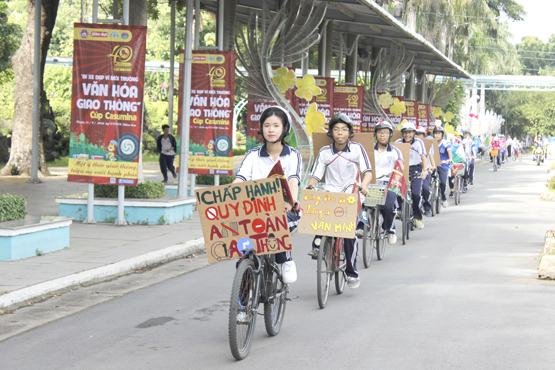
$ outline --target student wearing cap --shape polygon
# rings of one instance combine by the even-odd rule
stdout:
[[[423,229],[424,225],[422,212],[420,208],[420,204],[423,179],[427,176],[427,165],[425,157],[426,152],[424,142],[420,139],[415,137],[416,129],[415,124],[407,120],[401,127],[402,138],[395,141],[398,143],[406,143],[410,144],[409,172],[410,176],[412,207],[414,218],[414,226],[418,229]]]

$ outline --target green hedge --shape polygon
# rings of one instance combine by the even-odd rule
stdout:
[[[143,183],[141,183],[136,187],[125,187],[125,197],[131,199],[157,199],[166,196],[164,184],[157,182],[147,181]],[[102,198],[118,198],[118,187],[115,185],[95,185],[95,197]]]
[[[551,178],[548,182],[548,188],[553,191],[555,191],[555,176]]]
[[[201,185],[214,185],[214,175],[197,175],[196,180],[196,184]],[[235,176],[224,175],[220,175],[220,185],[224,185],[229,184],[235,179]]]
[[[20,196],[9,194],[2,194],[0,197],[0,222],[10,221],[15,220],[23,219],[26,214],[26,202],[24,198]]]

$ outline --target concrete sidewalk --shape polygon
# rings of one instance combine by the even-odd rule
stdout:
[[[0,312],[10,306],[16,306],[30,300],[35,300],[69,287],[110,278],[203,251],[202,232],[198,218],[195,213],[192,219],[180,224],[153,226],[136,225],[124,226],[117,226],[110,224],[85,224],[74,222],[70,230],[70,248],[36,257],[13,261],[0,261]],[[43,179],[41,184],[29,184],[25,178],[0,177],[0,193],[9,193],[21,195],[27,200],[28,215],[57,215],[56,197],[87,192],[87,184],[68,183],[64,174]],[[159,180],[157,172],[153,170],[145,173],[148,180]]]

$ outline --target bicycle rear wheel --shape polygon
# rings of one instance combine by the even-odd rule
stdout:
[[[455,205],[459,205],[460,203],[461,184],[461,181],[460,176],[455,176],[454,193],[454,199]]]
[[[233,357],[237,360],[241,360],[247,357],[251,347],[253,334],[255,326],[257,314],[257,294],[256,281],[257,277],[254,271],[254,262],[249,259],[244,259],[239,264],[236,271],[232,287],[228,323],[228,334],[230,347]]]
[[[279,271],[273,266],[268,266],[266,267],[271,270],[268,272],[266,284],[266,301],[264,304],[264,318],[266,331],[269,336],[274,336],[278,334],[282,325],[285,312],[288,289],[287,284],[283,283]]]
[[[373,225],[374,235],[373,242],[374,248],[376,251],[376,255],[378,260],[382,260],[385,254],[385,241],[381,234],[382,234],[381,230],[383,221],[383,218],[380,211],[376,208],[373,218],[375,221]]]
[[[437,182],[434,180],[433,179],[431,190],[431,202],[430,202],[432,206],[431,210],[432,216],[434,218],[437,213],[437,208],[436,204],[438,200],[438,195]]]
[[[408,214],[406,204],[407,206],[407,200],[403,201],[401,218],[402,228],[401,233],[402,231],[402,244],[405,245],[407,240],[407,229],[408,224],[407,220],[409,216]]]
[[[363,262],[364,268],[369,268],[373,259],[373,244],[372,246],[373,234],[372,234],[374,218],[372,217],[368,217],[368,213],[369,209],[367,208],[366,210],[368,218],[372,220],[370,225],[366,224],[364,226],[364,231],[362,241],[362,246]]]
[[[333,238],[324,236],[322,238],[317,261],[317,295],[319,307],[322,309],[326,306],[329,293],[330,282],[332,274],[331,267],[331,260],[330,256],[332,252],[333,242]]]

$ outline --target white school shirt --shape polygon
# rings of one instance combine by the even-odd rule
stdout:
[[[257,147],[247,152],[235,177],[244,181],[266,179],[268,175],[276,163],[280,161],[287,180],[296,179],[300,182],[300,178],[302,169],[302,161],[300,153],[295,149],[285,144],[278,158],[274,161],[268,153],[265,145]]]
[[[402,152],[396,147],[390,144],[388,144],[385,151],[378,151],[379,144],[376,143],[374,147],[375,171],[375,177],[377,182],[388,182],[390,178],[392,172],[396,161],[399,160],[402,162]]]
[[[424,142],[420,139],[418,138],[414,138],[413,142],[411,145],[409,159],[409,166],[412,166],[422,164],[422,160],[421,156],[425,154],[425,146]],[[403,143],[403,139],[401,138],[396,141],[396,143]]]
[[[365,149],[360,143],[349,141],[343,151],[337,151],[333,144],[328,145],[321,148],[315,162],[311,176],[320,182],[324,180],[324,189],[331,192],[351,192],[355,181],[360,184],[365,173],[371,170],[371,166]],[[360,170],[360,179],[355,178]]]

